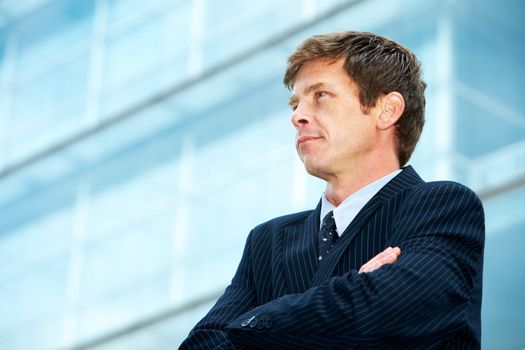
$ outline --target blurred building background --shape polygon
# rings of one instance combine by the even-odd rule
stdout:
[[[176,349],[195,322],[205,314],[232,277],[250,228],[275,216],[314,207],[323,192],[323,182],[307,176],[295,154],[287,104],[289,93],[281,83],[287,55],[304,39],[313,34],[353,29],[377,32],[401,42],[415,51],[423,62],[428,102],[426,130],[411,162],[426,180],[451,179],[468,184],[485,202],[487,231],[483,309],[483,344],[485,349],[521,349],[525,347],[525,214],[525,114],[522,107],[525,78],[525,3],[518,0],[491,1],[345,0],[0,0],[0,350],[52,349]]]

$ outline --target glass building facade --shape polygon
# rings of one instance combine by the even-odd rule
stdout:
[[[522,253],[525,235],[525,115],[520,107],[525,76],[525,4],[518,0],[428,0],[273,0],[257,2],[234,0],[6,0],[0,2],[0,242],[0,349],[175,349],[222,292],[233,275],[250,228],[273,217],[314,207],[322,194],[323,182],[307,176],[293,148],[294,133],[287,104],[289,93],[281,83],[287,57],[301,41],[313,34],[347,30],[372,31],[399,41],[414,50],[422,62],[427,88],[427,124],[411,163],[426,180],[448,179],[462,182],[475,190],[484,202],[487,228],[482,319],[484,349],[520,349],[525,347],[525,260]]]

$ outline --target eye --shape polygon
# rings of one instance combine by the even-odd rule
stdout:
[[[315,94],[316,99],[318,99],[328,95],[329,94],[325,91],[317,91]]]
[[[297,105],[290,105],[291,110],[294,111],[297,109]]]

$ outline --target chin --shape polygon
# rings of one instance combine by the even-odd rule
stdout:
[[[306,172],[311,175],[319,178],[324,179],[326,178],[327,170],[325,166],[324,167],[322,163],[311,160],[313,159],[303,158],[303,162],[305,167]]]

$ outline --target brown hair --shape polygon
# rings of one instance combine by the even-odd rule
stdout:
[[[405,110],[396,125],[398,159],[402,167],[407,163],[414,150],[423,128],[425,103],[424,91],[427,86],[421,78],[421,66],[415,55],[408,49],[393,41],[375,34],[364,32],[349,31],[345,32],[313,36],[302,43],[289,58],[284,78],[284,84],[292,90],[298,70],[306,63],[316,59],[345,59],[344,67],[348,75],[358,85],[360,102],[365,112],[374,105],[380,95],[395,91],[399,92],[405,100]]]

